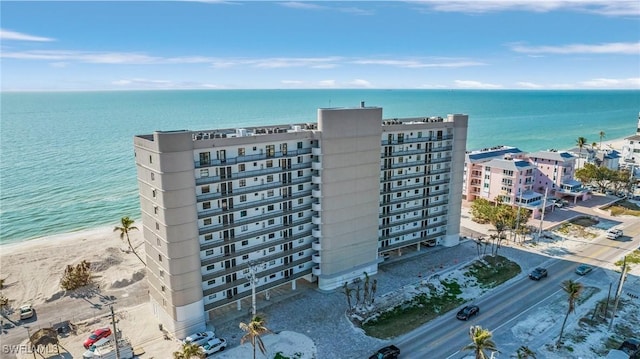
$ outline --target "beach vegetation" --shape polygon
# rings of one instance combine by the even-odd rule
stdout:
[[[262,342],[261,336],[270,332],[270,331],[265,325],[265,319],[259,316],[254,316],[249,323],[245,323],[241,322],[239,328],[247,333],[241,338],[241,345],[248,341],[252,344],[253,348],[253,358],[256,359],[256,347],[266,356],[266,348],[263,341]]]
[[[68,291],[77,289],[85,286],[91,283],[92,279],[91,270],[91,266],[89,262],[84,260],[75,266],[69,265],[68,264],[66,268],[60,283],[61,288]]]
[[[202,359],[207,358],[202,348],[198,344],[192,343],[183,343],[179,351],[173,352],[173,359],[190,359],[195,358]]]
[[[602,141],[605,136],[606,136],[605,132],[601,130],[599,133],[600,143],[599,149],[600,148],[601,150],[602,146]]]
[[[512,238],[517,239],[517,235],[526,233],[526,224],[532,213],[530,210],[502,203],[493,204],[485,199],[475,199],[471,205],[470,212],[473,220],[479,223],[489,223],[493,225],[496,233],[490,236],[492,247],[492,255],[497,255],[501,242],[506,239],[505,232],[510,231]]]
[[[120,240],[126,240],[130,249],[142,263],[142,264],[146,266],[146,264],[143,260],[138,254],[135,250],[130,241],[129,232],[133,230],[138,230],[138,228],[133,225],[135,221],[127,217],[121,217],[121,226],[117,226],[114,228],[114,232],[120,232]]]
[[[517,358],[520,359],[536,359],[536,354],[533,350],[526,346],[522,346],[517,349],[516,354]]]
[[[469,336],[472,342],[461,349],[464,351],[473,351],[476,359],[486,359],[494,357],[493,353],[500,353],[495,343],[492,339],[492,333],[491,331],[480,326],[476,325],[477,326],[471,326],[469,330]],[[491,351],[492,354],[487,355],[486,351]]]
[[[625,189],[630,190],[632,183],[632,177],[630,174],[629,170],[624,169],[618,170],[613,170],[606,167],[602,167],[588,163],[575,172],[575,177],[583,183],[588,184],[595,184],[601,192],[607,189],[613,190],[617,192]]]

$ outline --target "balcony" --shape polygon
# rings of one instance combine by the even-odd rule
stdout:
[[[314,240],[316,241],[312,242],[312,249],[316,251],[320,251],[321,249],[321,245],[319,240]]]
[[[320,264],[321,262],[321,256],[318,254],[314,254],[312,257],[312,261],[317,264]]]
[[[322,207],[319,201],[314,201],[312,204],[312,210],[316,212],[320,212],[322,209]]]
[[[312,163],[312,169],[315,170],[321,170],[322,168],[322,163],[320,161],[316,160],[315,159]]]
[[[316,147],[318,148],[312,148],[312,155],[317,156],[323,155],[322,154],[322,152],[320,147]]]
[[[320,184],[322,183],[322,179],[321,176],[317,175],[317,176],[315,175],[313,176],[312,177],[312,183],[315,184]]]
[[[321,275],[321,271],[320,266],[314,266],[312,269],[312,274],[316,276],[320,276]]]
[[[313,229],[312,232],[312,236],[315,238],[320,238],[322,237],[321,232],[321,230],[319,229]]]
[[[322,194],[321,195],[321,190],[319,189],[313,189],[312,192],[312,197],[317,198],[321,198]]]
[[[316,225],[320,225],[322,224],[321,217],[320,215],[314,215],[312,218],[312,223]]]

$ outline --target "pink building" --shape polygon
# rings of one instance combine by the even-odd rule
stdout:
[[[492,200],[496,196],[491,197],[488,193],[491,180],[490,173],[485,173],[486,169],[486,164],[492,160],[508,158],[515,159],[525,159],[526,153],[515,147],[503,146],[495,146],[497,147],[485,148],[480,150],[468,151],[465,158],[463,182],[463,194],[462,199],[471,202],[478,198],[483,198]]]
[[[577,157],[567,151],[547,150],[529,154],[529,161],[537,167],[535,179],[534,190],[543,193],[548,189],[548,194],[557,198],[570,197],[573,203],[576,203],[578,199],[584,200],[589,198],[588,191],[583,186],[581,182],[574,179],[575,167]]]

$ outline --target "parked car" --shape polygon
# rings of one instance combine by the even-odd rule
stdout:
[[[632,338],[626,340],[622,343],[618,349],[628,354],[631,359],[640,358],[640,340]]]
[[[542,278],[547,277],[548,273],[547,269],[546,268],[538,267],[539,268],[535,268],[529,275],[529,278],[533,280],[539,280]]]
[[[201,346],[205,355],[208,357],[217,352],[222,351],[227,347],[227,343],[225,339],[221,338],[215,338],[208,341],[208,342]]]
[[[468,305],[470,306],[466,306],[459,311],[456,315],[457,319],[463,320],[467,320],[469,319],[473,316],[478,314],[479,312],[479,307],[476,305]]]
[[[586,264],[582,264],[578,266],[575,271],[578,275],[585,275],[592,271],[593,269],[592,267]]]
[[[110,328],[108,327],[104,327],[106,328],[101,328],[94,330],[90,336],[85,340],[83,345],[85,349],[89,349],[94,343],[103,338],[109,337],[112,333]]]
[[[25,304],[20,307],[20,319],[22,320],[27,319],[33,317],[34,313],[34,310],[31,304]]]
[[[369,359],[395,359],[399,356],[400,352],[400,349],[394,345],[389,345],[378,350],[376,353],[369,357]]]
[[[200,346],[215,338],[215,333],[212,331],[206,331],[202,332],[198,332],[188,336],[184,339],[183,343],[193,343]]]
[[[607,238],[610,239],[616,239],[622,236],[623,234],[623,230],[619,229],[609,229],[607,232]]]

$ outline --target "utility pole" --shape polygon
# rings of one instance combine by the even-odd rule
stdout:
[[[520,195],[519,197],[516,222],[515,231],[515,242],[517,242],[518,231],[519,227],[520,217],[520,212],[522,204],[522,192],[524,192],[520,189],[519,188]]]
[[[250,281],[252,292],[252,306],[251,310],[252,316],[252,320],[256,315],[256,286],[258,285],[259,279],[257,276],[261,265],[265,267],[264,263],[254,261],[250,261],[248,265],[249,265],[248,272],[245,277]]]
[[[542,228],[544,220],[544,216],[546,207],[548,191],[548,187],[546,187],[545,190],[545,194],[543,200],[543,205],[541,214],[541,218],[539,228],[537,239],[537,241],[539,241],[541,236]]]
[[[111,304],[110,308],[111,312],[111,318],[112,322],[114,339],[114,343],[116,354],[116,359],[120,359],[120,355],[118,343],[118,335],[117,331],[115,318],[113,306]]]
[[[627,267],[626,262],[626,257],[625,255],[623,262],[623,264],[620,278],[616,292],[616,296],[613,308],[611,321],[609,326],[609,330],[613,329],[612,328],[616,312],[619,301],[622,291],[623,285],[625,280]]]

